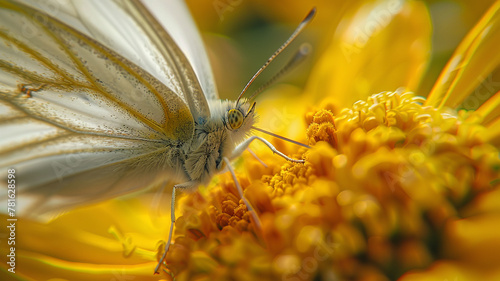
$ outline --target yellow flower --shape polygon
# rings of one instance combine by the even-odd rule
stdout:
[[[232,179],[227,173],[216,177],[209,186],[180,197],[177,203],[174,239],[160,275],[152,275],[168,234],[170,215],[158,216],[150,213],[152,194],[113,200],[68,212],[48,224],[22,220],[18,225],[16,251],[18,266],[15,276],[7,272],[5,262],[0,268],[0,279],[39,280],[173,280],[228,280],[495,280],[500,279],[500,264],[496,255],[500,249],[500,238],[495,229],[500,222],[500,163],[498,146],[500,142],[500,94],[494,94],[475,111],[456,110],[463,102],[491,86],[482,82],[493,73],[499,66],[500,54],[497,50],[500,40],[500,2],[496,2],[458,48],[427,98],[425,92],[409,92],[421,89],[421,80],[429,58],[431,26],[427,9],[421,2],[410,2],[396,6],[386,6],[392,1],[380,1],[353,11],[344,18],[315,67],[305,93],[300,96],[296,87],[284,85],[271,89],[266,95],[274,98],[259,102],[262,126],[309,144],[311,149],[300,148],[282,141],[273,144],[287,155],[307,160],[304,164],[289,163],[258,146],[253,147],[266,166],[247,154],[236,164],[238,179],[259,220],[255,221],[239,196]],[[371,11],[389,11],[387,21],[378,21],[377,28],[370,28]],[[1,253],[4,257],[9,253],[2,239]]]
[[[495,95],[476,111],[454,111],[483,81],[476,77],[485,77],[499,66],[500,56],[495,50],[500,42],[500,2],[496,2],[458,48],[427,99],[403,89],[375,94],[369,94],[405,85],[408,89],[417,89],[428,59],[430,28],[426,7],[418,2],[410,2],[400,7],[394,7],[390,21],[368,34],[362,44],[352,37],[355,28],[369,23],[361,12],[339,30],[316,67],[307,91],[318,98],[328,97],[319,105],[304,111],[297,107],[297,115],[303,114],[308,128],[302,131],[312,148],[307,151],[277,142],[279,148],[294,157],[304,156],[306,164],[287,163],[258,150],[267,167],[250,158],[245,159],[246,172],[238,175],[245,194],[260,220],[260,228],[248,213],[229,176],[223,175],[203,192],[187,195],[179,201],[174,245],[166,260],[165,271],[171,272],[180,280],[405,280],[493,280],[500,277],[499,262],[494,256],[500,249],[500,236],[494,230],[500,219],[499,196],[500,163],[498,145],[500,131],[498,127],[500,94]],[[405,29],[404,39],[394,38]],[[370,11],[389,4],[384,1]],[[389,53],[391,65],[384,64]],[[283,128],[288,133],[297,129]]]
[[[311,280],[318,276],[328,281],[329,275],[344,279],[390,280],[400,276],[408,270],[428,267],[436,260],[447,257],[442,251],[449,251],[454,258],[471,252],[469,247],[461,250],[446,244],[448,239],[465,240],[470,233],[454,230],[461,227],[464,210],[477,203],[475,199],[497,192],[493,187],[499,175],[498,149],[481,138],[482,125],[467,120],[466,116],[454,116],[445,111],[422,105],[424,99],[407,92],[383,92],[336,114],[329,110],[333,106],[328,104],[307,116],[309,125],[307,132],[309,144],[314,147],[305,154],[306,164],[286,163],[274,163],[268,168],[258,168],[258,161],[249,161],[248,166],[250,180],[240,177],[246,196],[256,210],[262,226],[260,230],[255,228],[229,177],[208,188],[208,193],[201,202],[198,194],[185,196],[179,203],[179,210],[183,213],[176,225],[177,238],[171,251],[167,256],[167,267],[177,275],[179,280],[206,278],[253,280],[260,279]],[[490,234],[488,240],[500,246],[500,237]],[[494,227],[482,224],[484,230]]]

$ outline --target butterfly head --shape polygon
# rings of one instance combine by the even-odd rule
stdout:
[[[255,101],[247,110],[245,114],[243,106],[239,106],[235,108],[228,110],[226,120],[226,122],[228,129],[232,130],[236,130],[241,128],[244,123],[249,119],[253,119],[254,112],[255,108]]]
[[[239,131],[248,132],[255,121],[255,102],[251,103],[252,104],[245,102],[241,102],[230,108],[226,111],[225,122],[226,126],[229,131],[235,131],[233,132]]]

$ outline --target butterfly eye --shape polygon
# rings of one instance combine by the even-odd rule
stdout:
[[[232,109],[228,111],[228,123],[231,129],[236,129],[240,128],[243,122],[244,117],[242,113],[238,110],[236,109]]]

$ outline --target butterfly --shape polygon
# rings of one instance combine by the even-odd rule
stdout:
[[[167,1],[75,0],[58,1],[10,0],[0,2],[0,135],[0,171],[15,171],[19,196],[15,211],[18,216],[46,217],[76,206],[104,200],[146,188],[165,181],[179,183],[173,186],[171,206],[172,222],[165,254],[170,243],[175,217],[174,209],[176,189],[194,189],[201,184],[205,184],[217,173],[227,167],[231,172],[242,194],[229,162],[237,157],[255,140],[261,141],[277,154],[290,161],[303,162],[291,158],[278,151],[265,139],[250,134],[256,119],[255,104],[240,95],[237,101],[219,100],[209,62],[201,40],[184,2],[176,0]],[[302,28],[302,24],[286,43],[291,42]]]

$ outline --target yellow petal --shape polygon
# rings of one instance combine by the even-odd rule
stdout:
[[[484,139],[488,142],[494,145],[500,145],[500,118],[497,118],[492,122],[488,124]]]
[[[40,255],[35,253],[28,253],[19,251],[17,255],[15,276],[20,277],[20,279],[12,279],[14,275],[8,275],[4,276],[5,272],[0,271],[0,276],[1,280],[53,280],[54,277],[61,278],[56,280],[93,280],[98,281],[121,280],[130,280],[134,279],[143,280],[156,280],[160,279],[152,274],[156,262],[147,262],[140,264],[116,264],[86,263],[70,261],[59,259],[49,256]],[[78,252],[78,248],[73,251]],[[69,251],[72,249],[65,248]]]
[[[341,108],[349,106],[357,100],[364,99],[369,95],[377,92],[395,90],[400,87],[415,89],[419,83],[422,73],[425,69],[430,48],[430,38],[431,26],[427,9],[422,2],[409,2],[402,5],[397,1],[380,1],[375,4],[366,4],[351,19],[345,20],[340,24],[336,34],[329,47],[322,56],[315,67],[308,85],[308,92],[313,93],[318,98],[323,98],[327,92],[334,97],[337,103]]]
[[[158,276],[153,276],[153,271],[157,261],[157,241],[166,237],[170,219],[166,216],[158,219],[154,223],[149,216],[149,209],[152,198],[149,193],[126,200],[109,200],[96,205],[79,208],[65,214],[46,224],[26,219],[17,222],[16,235],[16,275],[23,280],[49,280],[56,277],[66,280],[127,280],[133,278],[143,280],[159,280]],[[12,275],[5,277],[7,264],[0,265],[0,280],[12,280]],[[4,253],[9,249],[7,243],[0,243],[0,253]],[[1,220],[6,221],[7,215],[0,215]]]
[[[486,125],[490,123],[500,116],[500,110],[496,110],[500,107],[500,91],[490,98],[476,110],[476,112],[470,117],[468,118],[479,118],[481,124]]]
[[[443,71],[437,81],[427,100],[426,105],[432,105],[436,107],[440,107],[447,106],[452,108],[457,106],[475,89],[484,81],[493,70],[499,66],[500,60],[500,54],[499,50],[500,40],[500,1],[496,1],[475,27],[468,34],[459,46]]]

